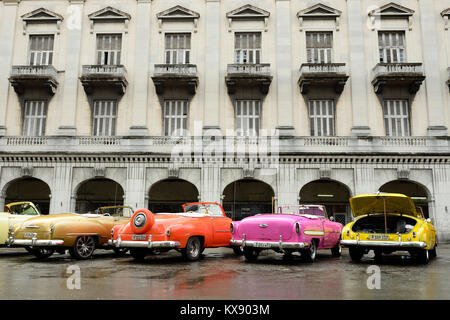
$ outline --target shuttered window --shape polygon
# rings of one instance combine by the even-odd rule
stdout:
[[[409,104],[407,100],[386,100],[385,99],[383,109],[386,133],[387,136],[410,136],[410,125]]]
[[[54,36],[52,35],[30,35],[29,63],[31,65],[51,65],[53,56]]]
[[[332,32],[306,32],[307,63],[332,63],[332,39],[333,35]]]
[[[309,108],[310,128],[311,136],[335,136],[335,108],[333,100],[309,100]]]
[[[92,134],[95,136],[114,136],[116,131],[117,105],[117,100],[94,100],[93,125]]]
[[[121,34],[97,34],[97,64],[102,65],[120,65],[121,57]]]
[[[25,136],[41,136],[45,135],[45,129],[47,109],[47,102],[43,100],[27,100],[24,105],[24,109],[23,126],[22,134]]]
[[[245,64],[243,63],[252,64],[259,64],[261,60],[261,33],[235,33],[235,63],[240,64]]]
[[[261,118],[261,100],[237,100],[235,108],[236,116],[236,135],[243,136],[254,136],[259,135]]]
[[[179,136],[186,135],[188,115],[188,100],[165,100],[164,105],[163,115],[164,119],[164,128],[163,128],[165,136],[172,136],[170,135]]]
[[[184,33],[180,34],[179,33],[175,34],[165,34],[165,64],[190,64],[191,44],[191,33]]]
[[[380,63],[401,63],[406,61],[405,52],[405,36],[404,32],[378,32],[379,51],[379,55]]]

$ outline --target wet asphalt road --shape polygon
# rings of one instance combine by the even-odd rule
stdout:
[[[256,262],[249,263],[242,257],[236,257],[230,248],[206,249],[203,258],[196,262],[185,262],[176,251],[149,257],[143,262],[135,262],[131,256],[115,257],[112,251],[97,250],[93,258],[86,261],[77,261],[66,255],[55,254],[47,260],[39,261],[22,249],[0,248],[0,299],[194,299],[342,299],[450,299],[450,245],[439,245],[438,256],[427,265],[419,265],[412,259],[399,253],[387,256],[379,266],[381,271],[381,288],[370,290],[367,286],[368,273],[367,268],[375,263],[371,255],[367,256],[359,263],[352,263],[345,248],[341,258],[333,258],[328,250],[320,252],[315,263],[305,263],[296,255],[293,260],[285,261],[280,253],[263,253]],[[72,265],[79,266],[81,275],[81,289],[68,290],[67,285],[68,276],[67,268]]]

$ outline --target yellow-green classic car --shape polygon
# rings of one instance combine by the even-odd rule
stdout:
[[[134,212],[133,208],[126,206],[112,206],[98,208],[95,213],[80,214],[74,213],[68,213],[54,214],[32,218],[13,226],[10,230],[8,240],[8,245],[16,247],[24,247],[38,258],[46,258],[52,255],[55,251],[62,254],[68,249],[71,256],[76,259],[87,259],[91,257],[96,248],[112,249],[118,254],[123,254],[126,250],[109,246],[108,241],[111,235],[111,230],[115,225],[127,223]]]
[[[421,210],[417,209],[412,199],[406,195],[394,193],[378,193],[359,195],[351,198],[350,203],[353,215],[356,219],[343,228],[341,236],[341,245],[349,248],[349,253],[352,260],[357,261],[361,260],[362,256],[373,249],[376,261],[381,261],[383,254],[389,254],[395,251],[407,251],[422,263],[428,263],[430,259],[436,257],[436,231],[430,219],[425,219]]]
[[[32,202],[26,201],[21,202],[16,202],[7,204],[4,208],[4,212],[0,212],[0,247],[5,246],[8,239],[8,233],[10,228],[14,225],[22,222],[28,219],[33,217],[40,216],[40,212],[36,206]]]

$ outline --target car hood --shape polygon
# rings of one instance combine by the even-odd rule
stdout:
[[[379,194],[368,194],[356,196],[350,199],[350,204],[352,211],[352,215],[355,217],[375,213],[395,213],[409,215],[416,217],[421,217],[421,213],[417,212],[415,208],[415,205],[411,198],[403,194],[387,193]]]

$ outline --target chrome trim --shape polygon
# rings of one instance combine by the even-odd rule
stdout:
[[[36,235],[31,239],[15,239],[14,237],[14,233],[12,233],[7,241],[7,245],[10,246],[29,246],[33,247],[37,246],[37,247],[41,246],[45,247],[50,246],[60,246],[64,245],[64,240],[52,240],[48,239],[44,240],[37,240]]]
[[[308,243],[300,242],[282,242],[281,235],[280,237],[280,241],[276,242],[277,241],[248,241],[244,239],[242,240],[231,240],[230,242],[230,246],[254,247],[255,247],[263,249],[279,249],[283,252],[283,249],[301,249],[306,248],[308,247]]]
[[[405,247],[418,248],[422,248],[426,247],[426,243],[425,242],[413,241],[404,242],[400,241],[376,241],[378,240],[370,241],[359,241],[359,235],[357,240],[341,240],[341,245],[346,246],[355,246],[378,247]]]
[[[180,246],[180,242],[176,241],[151,241],[152,237],[153,236],[149,235],[149,240],[147,241],[123,241],[121,240],[121,236],[119,235],[117,240],[111,240],[113,239],[108,240],[108,245],[117,247],[118,248],[172,248],[176,248]]]

